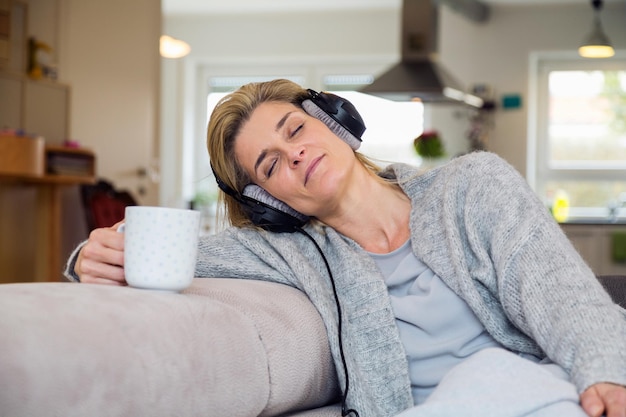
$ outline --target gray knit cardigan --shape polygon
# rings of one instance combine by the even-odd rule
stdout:
[[[383,175],[396,178],[412,204],[410,219],[412,248],[416,256],[431,268],[456,293],[465,300],[491,335],[510,351],[546,356],[566,369],[580,392],[596,382],[611,382],[626,385],[626,312],[614,304],[546,209],[518,172],[495,154],[480,152],[457,158],[443,166],[420,176],[415,168],[400,164],[391,165]],[[389,417],[413,405],[406,357],[398,333],[383,277],[374,262],[358,244],[331,229],[307,226],[305,230],[314,237],[329,261],[338,291],[343,313],[343,335],[350,382],[347,406],[357,409],[362,417]],[[328,275],[322,259],[313,244],[302,234],[278,234],[262,231],[232,228],[201,240],[196,273],[198,277],[227,277],[257,279],[286,283],[305,292],[321,314],[327,330],[340,381],[345,382],[339,354],[337,331],[337,312]]]
[[[400,164],[391,165],[382,175],[395,178],[411,200],[410,222],[412,251],[457,294],[466,301],[492,337],[509,350],[549,358],[566,369],[580,392],[596,382],[611,382],[626,385],[626,311],[614,304],[538,198],[517,171],[493,153],[479,152],[456,158],[443,166],[420,175],[414,167]],[[350,384],[348,406],[357,410],[362,417],[383,417],[392,416],[413,405],[406,357],[398,332],[384,281],[374,262],[358,244],[328,227],[306,226],[305,230],[316,240],[329,262],[338,291],[343,315],[343,336]],[[196,273],[197,277],[226,277],[268,280],[293,286],[305,292],[321,315],[326,327],[340,382],[345,383],[339,352],[337,330],[337,311],[328,274],[322,258],[313,244],[303,234],[279,234],[249,229],[230,228],[221,233],[201,239]]]

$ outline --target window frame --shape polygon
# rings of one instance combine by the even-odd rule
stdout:
[[[529,136],[527,158],[527,179],[530,185],[541,198],[546,198],[546,184],[551,181],[589,181],[593,182],[614,181],[623,181],[626,177],[626,163],[621,167],[616,165],[604,167],[582,162],[579,166],[565,164],[555,167],[550,167],[550,161],[548,137],[549,117],[549,75],[551,71],[574,71],[578,70],[589,71],[597,70],[604,71],[617,70],[626,71],[626,54],[620,53],[610,59],[586,59],[572,53],[554,53],[537,53],[531,56],[530,80],[529,93],[531,107],[529,111]],[[605,215],[606,207],[599,206],[590,208],[572,207],[570,211],[573,217],[601,217]]]

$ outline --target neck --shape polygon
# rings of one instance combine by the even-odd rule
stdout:
[[[351,182],[354,186],[347,190],[342,196],[338,208],[333,209],[329,216],[319,220],[360,244],[364,250],[375,253],[388,253],[402,246],[410,238],[409,222],[410,208],[411,210],[410,200],[398,186],[383,181],[364,170],[362,175],[356,180]]]

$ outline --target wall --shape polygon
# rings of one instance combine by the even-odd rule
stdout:
[[[158,148],[158,113],[160,74],[158,45],[161,28],[161,9],[160,0],[113,0],[109,1],[89,0],[59,0],[59,41],[60,45],[59,62],[60,78],[72,86],[71,121],[71,135],[86,146],[93,148],[98,157],[98,174],[114,182],[119,188],[128,188],[143,204],[152,204],[159,201],[155,184],[137,178],[137,169],[150,166]],[[139,192],[142,187],[147,189],[144,195]]]
[[[172,16],[164,18],[164,31],[173,36],[182,38],[192,46],[192,56],[222,58],[227,57],[240,58],[285,55],[350,55],[392,53],[399,52],[399,32],[395,27],[400,17],[400,11],[396,9],[378,9],[358,11],[335,10],[331,12],[318,11],[299,13],[222,14],[198,16]]]
[[[161,0],[106,1],[94,0],[26,0],[28,7],[28,34],[52,45],[52,59],[58,66],[59,81],[71,85],[70,122],[70,137],[94,150],[98,157],[98,174],[137,194],[140,188],[146,188],[146,195],[136,195],[141,201],[150,204],[158,201],[157,188],[153,183],[137,178],[137,170],[154,164],[154,158],[158,157],[160,81],[159,37],[161,33]]]
[[[193,119],[202,115],[194,113],[194,107],[202,105],[195,96],[206,90],[205,86],[199,84],[198,68],[211,64],[236,63],[248,64],[253,75],[257,64],[264,65],[287,60],[293,65],[309,65],[317,59],[327,61],[344,60],[348,57],[375,57],[378,62],[391,63],[399,59],[399,30],[395,27],[400,18],[399,9],[379,9],[362,11],[346,11],[293,13],[261,13],[253,15],[238,15],[172,16],[164,18],[164,33],[187,41],[192,49],[191,54],[181,60],[162,60],[162,85],[161,130],[164,134],[160,150],[163,155],[174,155],[179,158],[164,159],[162,167],[161,200],[162,205],[182,205],[188,197],[184,195],[184,188],[189,187],[190,175],[183,175],[184,170],[191,169],[187,163],[183,164],[181,158],[190,151],[184,148],[184,141],[205,141],[205,122]]]
[[[90,0],[58,0],[59,77],[70,85],[72,90],[70,131],[73,139],[78,140],[85,146],[93,149],[97,156],[97,175],[113,182],[117,188],[129,190],[143,204],[158,204],[158,187],[146,177],[138,178],[137,169],[149,166],[158,154],[158,112],[160,85],[160,74],[158,44],[161,31],[161,0],[112,0],[108,1]],[[71,219],[67,219],[67,236],[75,236],[66,243],[71,247],[80,236],[77,229],[72,227]],[[79,204],[75,195],[73,207]]]
[[[527,156],[529,93],[529,58],[532,53],[551,51],[568,53],[575,57],[578,46],[591,29],[593,15],[590,4],[574,5],[500,6],[491,8],[492,14],[488,24],[478,24],[470,22],[446,8],[442,9],[440,46],[442,62],[467,84],[485,82],[493,86],[498,100],[503,94],[518,93],[522,95],[522,108],[518,110],[498,110],[495,115],[495,126],[488,147],[509,161],[521,172],[526,174]],[[616,49],[626,51],[626,2],[605,2],[602,17],[603,27]]]
[[[70,135],[84,146],[92,148],[97,154],[97,174],[112,181],[120,188],[127,188],[137,196],[143,204],[158,204],[158,187],[148,179],[137,177],[137,168],[149,166],[158,154],[159,127],[160,73],[158,44],[161,31],[161,0],[28,0],[28,33],[51,45],[53,49],[53,59],[58,65],[59,81],[71,85]],[[37,198],[29,189],[25,189],[3,210],[20,221],[27,222],[29,226],[19,238],[19,270],[23,276],[15,280],[29,280],[33,276],[31,247],[36,247],[37,230],[32,230],[33,219],[37,217]],[[63,194],[63,258],[80,241],[88,237],[77,187],[67,187]],[[141,186],[147,190],[144,196],[136,194]]]
[[[243,61],[262,57],[317,56],[357,57],[386,55],[390,63],[399,59],[400,14],[399,9],[384,9],[365,12],[335,11],[329,14],[324,13],[191,16],[166,16],[164,21],[165,32],[190,42],[193,54],[180,63],[167,62],[164,67],[163,90],[167,91],[169,103],[178,107],[163,113],[162,129],[169,132],[169,152],[182,154],[182,141],[185,122],[178,112],[186,105],[183,91],[203,87],[195,85],[188,68],[201,59],[208,61],[233,60]],[[579,44],[591,28],[593,14],[589,4],[548,6],[539,4],[532,6],[492,6],[490,20],[485,24],[479,24],[468,20],[446,7],[441,8],[439,57],[442,64],[464,84],[487,83],[492,87],[498,100],[503,94],[516,93],[522,95],[522,108],[508,111],[498,109],[494,115],[495,126],[490,136],[489,149],[500,154],[525,175],[527,164],[528,113],[529,105],[529,62],[531,53],[545,51],[570,51],[573,57]],[[602,15],[603,25],[616,48],[626,50],[626,2],[611,2],[606,4]],[[172,165],[162,167],[172,183],[163,185],[161,198],[179,193],[181,185],[172,179],[181,170]],[[196,133],[197,140],[204,140],[203,135]]]

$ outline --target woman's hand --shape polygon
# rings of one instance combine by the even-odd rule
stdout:
[[[581,404],[586,413],[591,417],[599,417],[604,414],[607,417],[626,417],[626,387],[608,383],[599,383],[591,386],[581,394]]]
[[[125,277],[123,268],[124,262],[124,234],[116,231],[122,221],[109,228],[100,228],[92,231],[87,242],[80,251],[74,269],[75,273],[79,276],[81,283],[92,283],[112,285],[126,285]]]

